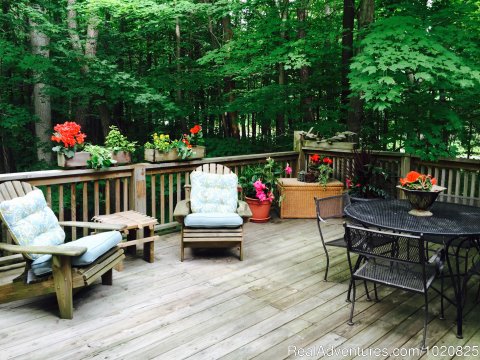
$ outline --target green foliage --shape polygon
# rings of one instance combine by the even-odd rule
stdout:
[[[128,140],[126,136],[122,134],[116,126],[110,126],[110,130],[105,139],[105,146],[115,152],[122,151],[133,153],[135,150],[137,142],[135,141],[132,142]]]
[[[277,186],[278,180],[284,173],[284,169],[273,159],[267,157],[266,163],[258,166],[248,166],[244,168],[242,174],[239,178],[239,183],[242,188],[243,196],[257,199],[254,183],[259,179],[266,187],[265,192],[273,192],[275,200],[279,201]]]
[[[110,149],[97,145],[86,144],[84,151],[89,152],[91,156],[89,160],[87,160],[87,167],[94,169],[102,169],[110,167],[117,162],[112,159],[112,153]]]

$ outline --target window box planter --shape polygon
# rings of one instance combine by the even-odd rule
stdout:
[[[323,198],[336,195],[341,195],[343,192],[344,184],[337,180],[330,180],[325,187],[318,183],[309,183],[301,182],[293,178],[281,178],[278,182],[278,188],[281,196],[283,196],[280,207],[280,218],[316,218],[316,213],[314,197]]]
[[[57,153],[57,162],[58,166],[66,168],[72,168],[85,167],[87,166],[87,162],[90,158],[90,153],[83,151],[79,152],[76,152],[72,158],[68,158],[62,153]]]
[[[124,164],[128,164],[131,163],[131,154],[130,152],[122,151],[118,151],[116,152],[112,152],[112,159],[117,161],[116,165]]]
[[[144,155],[144,159],[149,162],[153,162],[156,163],[161,162],[176,161],[180,160],[177,149],[174,149],[166,153],[153,149],[145,149]],[[205,146],[193,146],[192,151],[193,149],[193,155],[186,160],[200,159],[205,157],[206,151]]]
[[[310,148],[308,149],[329,150],[352,150],[356,148],[357,143],[353,142],[334,142],[330,143],[323,141],[325,142],[319,142],[315,140],[304,140],[303,145],[305,147]]]

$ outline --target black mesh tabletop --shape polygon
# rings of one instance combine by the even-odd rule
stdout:
[[[411,208],[408,201],[396,200],[389,201],[385,200],[377,200],[379,201],[359,202],[350,204],[345,209],[345,214],[349,217],[367,225],[377,226],[383,228],[411,233],[437,235],[462,236],[476,236],[480,235],[480,207],[476,207],[464,205],[439,202],[434,203],[430,210],[434,215],[430,217],[420,217],[408,214],[408,212]]]

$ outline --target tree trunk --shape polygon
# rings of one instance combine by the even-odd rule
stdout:
[[[230,110],[224,113],[225,122],[224,122],[226,127],[225,132],[229,137],[239,138],[239,129],[237,121],[237,112]],[[235,81],[229,76],[224,78],[224,93],[227,97],[230,104],[235,100],[235,96],[233,91],[235,88]],[[233,37],[233,32],[232,27],[229,16],[224,16],[222,19],[222,24],[224,36],[224,43],[228,43]]]
[[[313,122],[314,118],[312,110],[311,105],[313,101],[308,85],[310,70],[308,66],[304,66],[299,70],[300,76],[300,80],[302,87],[301,102],[301,106],[303,113],[303,122]],[[306,8],[307,4],[303,1],[297,11],[298,30],[297,35],[298,39],[306,39],[306,28],[307,10]]]
[[[355,15],[355,5],[354,0],[343,0],[343,5],[342,37],[342,68],[341,77],[342,79],[341,84],[342,90],[341,95],[342,113],[342,117],[347,124],[348,115],[346,110],[349,103],[349,98],[350,93],[348,76],[350,61],[353,55],[353,31]]]
[[[50,96],[45,92],[46,86],[41,80],[42,73],[34,73],[35,82],[33,86],[33,94],[34,112],[38,119],[38,120],[35,124],[35,133],[39,141],[37,148],[37,156],[39,161],[45,161],[49,165],[52,161],[52,153],[50,149],[47,150],[47,145],[50,144],[50,138],[52,130],[51,111],[51,103]],[[29,22],[31,27],[30,36],[32,51],[33,55],[38,55],[47,58],[49,57],[49,50],[48,48],[50,41],[49,37],[39,30],[38,25],[32,18]],[[42,13],[44,11],[35,5],[35,9]]]
[[[358,134],[360,132],[363,120],[363,101],[358,94],[350,98],[350,105],[348,114],[347,125],[347,129]],[[374,18],[374,10],[375,0],[361,0],[359,8],[358,19],[358,26],[359,30],[363,29],[373,22]],[[362,51],[359,47],[358,52]],[[359,37],[358,41],[362,40]]]
[[[279,72],[278,79],[278,83],[280,87],[280,95],[281,105],[280,103],[281,110],[277,113],[276,120],[276,134],[277,136],[281,136],[285,134],[285,117],[283,108],[285,99],[284,98],[284,92],[283,88],[285,84],[285,73],[284,64],[279,62],[278,66]]]

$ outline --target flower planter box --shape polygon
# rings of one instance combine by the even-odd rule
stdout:
[[[330,144],[331,143],[325,142],[318,142],[315,140],[304,140],[303,145],[305,147],[310,148],[308,149],[329,150],[352,150],[356,148],[357,143],[353,142],[334,142]]]
[[[163,162],[174,161],[178,160],[178,153],[176,149],[173,150],[166,153],[153,149],[145,149],[144,154],[144,159],[149,162],[155,162],[153,163]]]
[[[149,162],[161,162],[176,161],[180,160],[177,149],[175,149],[167,153],[152,149],[145,149],[144,155],[144,159]],[[191,149],[193,150],[193,155],[186,160],[199,159],[205,157],[206,151],[205,146],[195,146]]]
[[[74,156],[72,158],[68,158],[63,154],[57,154],[57,160],[58,166],[68,168],[85,167],[87,166],[87,162],[90,158],[90,153],[83,151],[81,152],[76,152]]]
[[[117,161],[118,162],[114,165],[125,164],[131,163],[131,154],[130,152],[122,151],[118,151],[116,152],[112,152],[112,159]]]
[[[325,187],[318,183],[309,183],[301,182],[293,178],[281,178],[278,182],[278,188],[281,196],[283,197],[281,202],[280,213],[280,218],[316,218],[316,213],[314,197],[322,198],[337,195],[343,194],[344,184],[337,180],[330,180]]]

